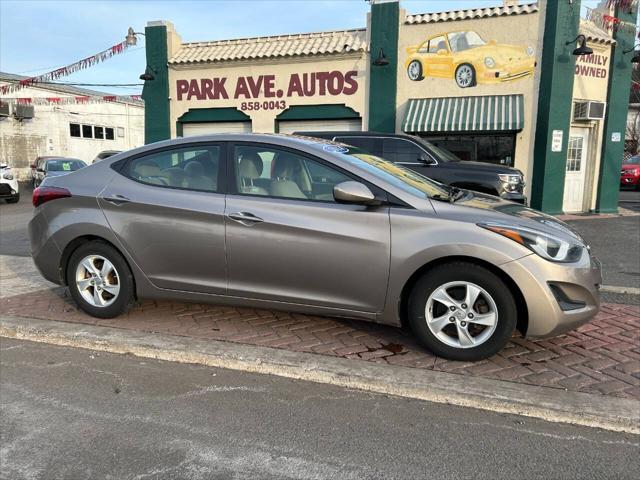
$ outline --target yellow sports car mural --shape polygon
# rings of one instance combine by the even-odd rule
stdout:
[[[486,42],[475,31],[458,31],[435,35],[418,46],[407,48],[408,58],[405,65],[409,79],[417,82],[427,76],[445,78],[453,78],[460,88],[474,87],[476,84],[497,83],[516,80],[532,75],[536,64],[534,47],[499,44],[494,40]]]

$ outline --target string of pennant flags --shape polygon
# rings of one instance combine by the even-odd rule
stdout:
[[[614,16],[609,15],[599,10],[586,7],[587,12],[586,19],[602,29],[608,31],[616,32],[621,31],[627,32],[635,34],[637,29],[637,27],[635,23],[624,21]]]
[[[35,97],[31,98],[27,97],[6,98],[0,98],[0,104],[4,103],[8,103],[26,105],[58,105],[81,104],[89,104],[107,102],[141,102],[142,100],[141,95],[106,95],[104,96],[81,96],[59,97]]]
[[[45,82],[50,82],[69,75],[78,71],[88,68],[124,52],[128,47],[127,42],[123,41],[107,49],[71,64],[40,75],[23,79],[16,82],[0,86],[0,94],[5,95],[19,90],[23,88]]]
[[[607,0],[606,6],[609,8],[615,7],[628,10],[630,13],[638,4],[638,0]]]

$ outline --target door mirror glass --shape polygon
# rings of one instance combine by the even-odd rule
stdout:
[[[349,203],[370,205],[378,203],[372,191],[365,185],[359,182],[353,181],[345,181],[334,186],[333,191],[334,198],[337,202],[344,203]]]
[[[419,154],[418,160],[428,166],[435,165],[438,163],[431,157],[425,154],[421,154],[420,156]]]

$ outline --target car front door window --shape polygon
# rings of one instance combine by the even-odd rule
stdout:
[[[333,187],[338,184],[353,179],[347,175],[320,162],[287,150],[278,149],[270,146],[266,147],[244,145],[235,147],[233,158],[237,190],[240,194],[290,199],[316,201],[334,202],[333,193]]]

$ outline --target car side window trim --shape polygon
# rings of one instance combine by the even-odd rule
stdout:
[[[227,159],[229,146],[227,142],[215,142],[208,141],[204,142],[191,142],[183,144],[171,145],[140,153],[113,163],[109,167],[127,179],[146,186],[176,190],[211,194],[216,195],[226,195],[227,191]],[[126,174],[132,162],[141,158],[169,151],[179,150],[183,150],[191,148],[206,148],[209,147],[220,147],[218,166],[218,177],[217,190],[215,192],[208,190],[147,183],[141,181]]]
[[[273,199],[304,202],[307,203],[318,203],[336,205],[342,205],[332,200],[312,199],[303,199],[270,195],[266,196],[255,195],[239,192],[236,182],[236,167],[234,159],[234,154],[236,147],[256,147],[271,148],[291,153],[305,158],[315,162],[325,167],[333,169],[353,180],[364,184],[370,188],[374,194],[383,197],[383,202],[391,206],[405,206],[406,204],[380,187],[358,176],[353,173],[312,154],[284,146],[254,142],[235,141],[237,142],[229,142],[227,154],[227,193],[231,195],[235,195],[257,199]]]

